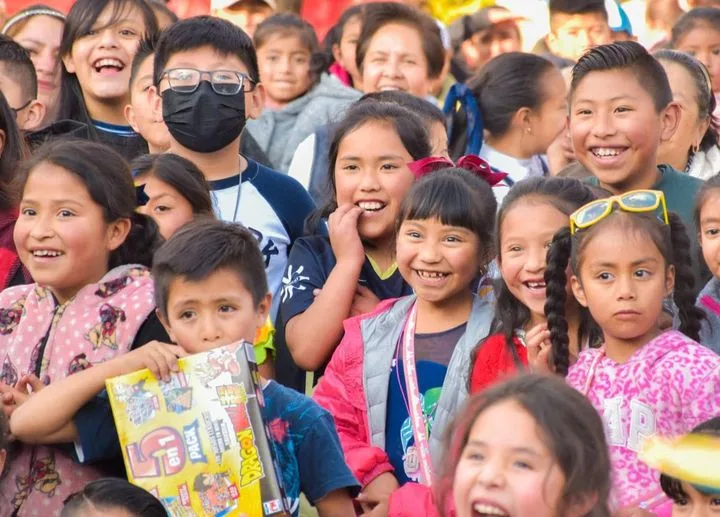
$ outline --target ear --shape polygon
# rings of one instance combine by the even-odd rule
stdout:
[[[149,105],[151,106],[153,118],[156,122],[163,121],[163,110],[162,97],[157,87],[152,85],[148,90],[148,94],[150,99]]]
[[[158,319],[166,331],[172,342],[176,344],[176,340],[171,329],[171,327],[168,320],[158,308],[156,308],[156,315]]]
[[[73,57],[71,52],[69,52],[61,58],[64,66],[68,73],[72,74],[76,73],[76,68]]]
[[[259,329],[266,323],[272,304],[272,294],[268,292],[261,300],[257,307],[256,314],[256,328]]]
[[[7,451],[5,450],[0,450],[0,472],[2,472],[4,467],[7,456]]]
[[[696,137],[695,141],[695,145],[699,148],[702,141],[707,131],[711,124],[712,119],[709,117],[701,123],[700,123],[697,129]]]
[[[670,139],[675,133],[678,127],[680,118],[680,108],[678,104],[673,101],[665,108],[661,114],[661,128],[660,141],[663,142],[669,141]]]
[[[580,305],[586,308],[588,307],[587,300],[580,280],[578,276],[572,275],[570,279],[571,284],[571,288],[574,296]]]
[[[26,117],[22,129],[26,131],[34,131],[40,127],[44,119],[46,112],[46,108],[43,102],[38,100],[33,100],[26,109]]]
[[[262,112],[265,101],[265,93],[264,86],[259,82],[252,91],[245,93],[245,100],[246,118],[255,119],[259,117]]]
[[[532,131],[532,125],[533,113],[531,109],[527,107],[523,107],[518,109],[513,116],[512,123],[524,133]],[[526,130],[530,129],[530,131]]]
[[[576,496],[575,500],[571,503],[564,513],[565,517],[581,517],[589,515],[598,502],[599,498],[597,493],[593,492],[593,493]]]
[[[332,54],[334,61],[340,63],[342,59],[342,53],[341,55],[340,45],[336,43],[332,45]]]
[[[2,130],[0,128],[0,156],[1,156],[4,150],[6,142],[6,133]]]
[[[665,295],[670,296],[673,291],[675,283],[675,279],[676,273],[675,266],[671,265],[666,269],[665,282],[665,288],[666,290]]]
[[[132,104],[127,104],[124,109],[124,116],[126,120],[135,132],[139,134],[139,129],[136,122],[134,110]]]
[[[113,251],[117,249],[125,242],[132,227],[132,221],[128,218],[121,218],[109,224],[107,229],[106,238],[106,245],[108,250]]]

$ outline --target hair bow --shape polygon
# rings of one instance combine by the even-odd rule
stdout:
[[[453,163],[450,159],[442,157],[431,157],[425,158],[409,163],[408,166],[417,179],[438,170],[456,167],[464,169],[474,174],[482,179],[491,186],[495,186],[504,180],[509,175],[506,173],[498,172],[493,170],[486,161],[475,155],[465,155],[458,159],[457,163]]]
[[[477,101],[474,96],[471,89],[467,85],[460,83],[456,83],[449,90],[443,110],[446,116],[447,122],[448,138],[452,143],[454,136],[454,116],[458,108],[464,112],[466,117],[466,140],[465,155],[475,155],[479,153],[483,144],[484,120]]]

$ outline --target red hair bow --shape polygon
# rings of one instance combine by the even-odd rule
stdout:
[[[493,171],[486,161],[475,155],[465,155],[458,159],[457,164],[453,163],[450,159],[442,157],[430,157],[422,159],[409,163],[408,166],[417,179],[438,170],[456,167],[468,170],[488,183],[489,185],[494,186],[503,181],[509,175],[505,173]]]

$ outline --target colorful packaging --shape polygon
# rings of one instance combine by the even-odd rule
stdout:
[[[160,499],[173,517],[229,517],[233,516],[254,517],[278,516],[289,517],[284,493],[276,467],[273,450],[261,412],[263,401],[252,344],[244,342],[179,359],[179,371],[166,383],[156,380],[148,369],[108,380],[106,384],[122,449],[129,480],[150,492]]]

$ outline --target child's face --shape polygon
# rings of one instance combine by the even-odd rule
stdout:
[[[144,185],[144,190],[149,199],[147,203],[143,208],[143,212],[154,220],[157,224],[164,239],[169,239],[179,228],[193,220],[194,215],[192,207],[187,199],[166,183],[153,176],[149,176]]]
[[[690,149],[699,145],[710,124],[710,118],[700,119],[697,88],[693,78],[684,66],[668,61],[663,60],[661,63],[667,74],[673,94],[673,98],[679,107],[679,117],[678,126],[671,138],[661,144],[659,148],[657,163],[668,163],[681,170],[685,168],[688,160]]]
[[[14,39],[28,51],[35,67],[38,83],[38,99],[45,105],[48,112],[53,115],[57,112],[60,89],[60,80],[61,72],[59,52],[64,26],[61,21],[53,17],[40,15],[31,18]]]
[[[700,24],[684,36],[677,42],[677,50],[687,53],[695,57],[705,65],[711,77],[714,92],[720,92],[720,32],[707,24]]]
[[[541,198],[537,197],[519,201],[506,212],[500,226],[500,239],[499,262],[502,278],[511,294],[531,312],[532,326],[544,320],[544,307],[546,300],[546,290],[544,275],[547,266],[546,255],[554,234],[559,230],[569,225],[569,217]]]
[[[516,402],[509,399],[490,407],[480,414],[471,429],[468,440],[455,471],[453,494],[457,517],[473,517],[487,514],[508,517],[554,517],[558,515],[565,479],[555,459],[540,435],[538,425],[531,415]]]
[[[716,494],[707,494],[700,492],[687,483],[682,483],[682,489],[688,497],[684,500],[674,502],[672,512],[672,517],[717,517],[720,513],[720,495]]]
[[[551,16],[551,31],[548,37],[548,42],[553,53],[564,58],[576,61],[590,48],[598,45],[610,43],[613,39],[606,16],[600,12],[593,13],[575,14],[556,13]]]
[[[358,15],[349,19],[343,27],[343,33],[340,42],[334,46],[333,51],[334,57],[352,77],[353,83],[358,88],[361,84],[361,77],[356,62],[356,51],[359,38],[362,28],[362,19]]]
[[[93,112],[93,105],[112,103],[123,100],[122,107],[128,102],[129,87],[128,85],[132,60],[145,30],[144,18],[141,10],[136,7],[128,8],[113,25],[108,25],[113,16],[113,7],[109,4],[95,23],[91,33],[75,41],[69,54],[62,58],[68,72],[76,75],[91,116],[96,116]]]
[[[544,100],[538,109],[530,111],[530,132],[534,148],[530,150],[534,154],[544,154],[551,143],[555,140],[565,127],[567,119],[567,92],[566,85],[561,73],[554,67],[542,76],[541,85]]]
[[[179,277],[174,279],[169,286],[167,305],[167,318],[162,320],[172,340],[190,354],[198,353],[243,340],[253,343],[258,328],[264,324],[268,314],[272,296],[268,293],[258,305],[254,303],[252,295],[237,272],[226,269],[219,269],[200,281],[192,281]]]
[[[677,121],[677,106],[673,104],[658,114],[652,98],[640,84],[631,70],[592,71],[580,81],[571,99],[569,126],[575,155],[580,163],[598,178],[602,186],[614,192],[622,192],[636,188],[650,188],[657,176],[656,162],[657,150],[661,142],[670,138],[675,130]]]
[[[159,118],[154,114],[152,103],[153,98],[150,90],[153,85],[153,66],[154,60],[153,56],[148,56],[138,69],[135,79],[131,85],[130,98],[130,104],[125,107],[125,117],[131,127],[147,141],[151,153],[161,153],[167,151],[170,145],[170,136],[166,126],[161,117]]]
[[[213,15],[231,22],[241,28],[252,38],[258,25],[273,14],[273,10],[268,4],[255,4],[252,2],[239,2],[226,8],[217,10]]]
[[[707,197],[700,212],[700,239],[702,247],[703,256],[708,267],[714,276],[720,278],[720,189],[714,189]]]
[[[401,203],[414,181],[414,176],[407,166],[413,160],[394,129],[390,124],[375,122],[368,122],[347,134],[340,143],[335,166],[335,175],[336,197],[338,206],[350,204],[358,206],[363,209],[358,224],[358,233],[363,240],[378,244],[392,238]]]
[[[362,92],[367,93],[390,90],[398,90],[410,93],[419,97],[424,97],[429,94],[431,83],[429,76],[429,66],[423,48],[422,37],[416,28],[403,24],[389,23],[378,30],[371,39],[364,59],[362,73]]]
[[[455,300],[463,300],[467,298],[470,284],[478,275],[480,268],[481,245],[476,234],[467,228],[444,225],[437,218],[424,220],[404,220],[400,228],[396,240],[396,260],[400,273],[412,288],[419,299],[427,302],[448,304]]]
[[[301,96],[309,90],[311,85],[310,68],[311,53],[296,34],[282,34],[269,38],[257,51],[260,79],[265,88],[267,105],[271,107],[280,107]]]
[[[672,290],[674,283],[674,269],[669,267],[657,247],[649,237],[637,231],[630,231],[622,225],[614,223],[598,232],[583,249],[578,276],[572,276],[571,283],[574,295],[580,304],[588,308],[593,318],[603,331],[605,343],[619,342],[636,347],[644,345],[659,333],[657,322],[662,310],[663,300]]]
[[[58,166],[46,162],[40,164],[30,173],[23,192],[14,233],[14,239],[21,261],[29,270],[35,282],[49,287],[61,303],[75,295],[84,286],[98,281],[108,272],[108,255],[125,241],[131,225],[129,220],[122,219],[109,224],[104,221],[103,210],[91,197],[85,185],[77,176]]]

